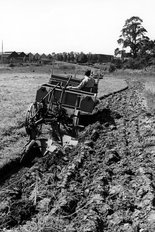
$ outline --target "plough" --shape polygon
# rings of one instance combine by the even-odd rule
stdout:
[[[30,106],[27,112],[25,121],[25,125],[26,131],[29,137],[29,143],[27,144],[32,144],[32,141],[36,141],[42,133],[44,125],[48,126],[51,133],[53,139],[59,141],[60,144],[62,144],[62,140],[64,133],[73,137],[77,137],[79,130],[84,127],[80,122],[81,117],[83,114],[87,115],[92,113],[96,104],[97,93],[98,87],[98,80],[90,92],[79,90],[68,89],[67,86],[70,85],[75,86],[79,84],[80,80],[71,77],[67,78],[65,76],[55,75],[52,74],[49,83],[44,84],[37,90],[35,100]]]

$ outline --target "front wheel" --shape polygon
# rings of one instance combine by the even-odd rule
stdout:
[[[30,136],[30,140],[35,139],[37,135],[41,134],[42,126],[42,124],[36,125],[35,126],[35,122],[39,119],[38,110],[38,108],[36,103],[32,103],[29,108],[26,115],[25,124],[26,133]]]

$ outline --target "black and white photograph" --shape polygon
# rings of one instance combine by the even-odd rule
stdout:
[[[0,232],[155,232],[155,227],[155,12],[155,0],[0,0]]]

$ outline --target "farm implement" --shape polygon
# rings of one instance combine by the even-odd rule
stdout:
[[[90,92],[79,90],[67,89],[68,85],[75,86],[79,84],[80,80],[71,77],[67,78],[64,76],[53,75],[52,73],[49,83],[44,84],[37,90],[35,100],[30,106],[27,112],[26,116],[25,125],[26,131],[29,137],[28,147],[35,143],[36,140],[40,137],[43,132],[43,127],[46,126],[50,132],[51,136],[53,140],[58,142],[63,146],[63,136],[68,135],[74,138],[78,138],[78,132],[84,127],[81,122],[82,115],[91,115],[93,111],[96,104],[96,100],[98,87],[98,81],[93,87]]]

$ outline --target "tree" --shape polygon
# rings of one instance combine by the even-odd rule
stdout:
[[[74,62],[75,61],[74,52],[72,50],[70,53],[70,62]]]
[[[92,55],[93,57],[92,53],[88,53],[87,56],[88,65],[89,64],[93,63],[92,62]]]
[[[57,53],[56,56],[56,60],[61,61],[63,61],[63,57],[62,53]]]
[[[140,55],[146,54],[152,56],[150,57],[155,57],[155,40],[153,41],[148,38],[147,40],[146,38],[146,40],[142,47],[141,54]]]
[[[143,20],[138,17],[133,16],[125,21],[125,24],[122,30],[121,31],[122,33],[117,41],[119,45],[122,45],[122,48],[123,50],[129,48],[130,50],[131,56],[134,58],[136,58],[138,54],[141,50],[141,49],[148,37],[145,36],[146,30],[142,25]],[[117,51],[115,50],[117,53],[118,51],[117,49]]]
[[[86,63],[87,61],[87,55],[85,53],[81,52],[78,56],[78,63]]]
[[[65,52],[63,52],[63,61],[66,62],[67,60],[67,53]]]

